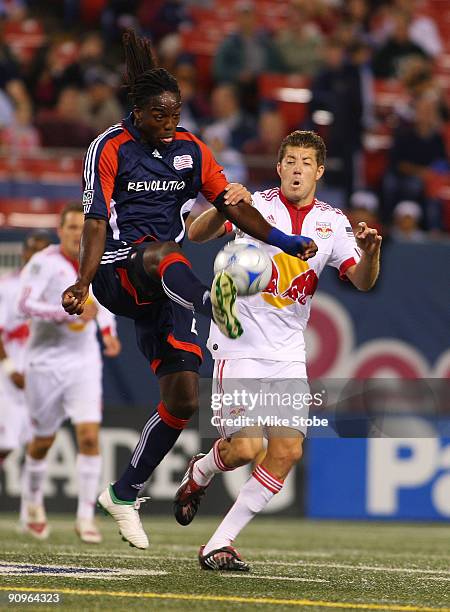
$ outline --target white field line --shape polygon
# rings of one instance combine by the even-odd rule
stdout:
[[[325,583],[329,583],[329,580],[321,579],[306,578],[296,577],[274,576],[263,575],[241,574],[224,574],[220,573],[220,576],[224,578],[240,578],[247,579],[270,580],[285,581],[306,582]]]
[[[355,565],[342,563],[309,562],[301,561],[295,562],[273,561],[268,560],[262,561],[252,560],[251,565],[290,567],[336,569],[346,569],[360,571],[370,571],[392,573],[436,575],[450,576],[450,570],[423,569],[417,568],[404,568],[388,566]],[[151,559],[164,561],[197,562],[195,556],[187,557],[145,554],[138,553],[135,555],[128,555],[120,554],[120,559]],[[47,554],[58,556],[81,557],[117,559],[116,552],[102,553],[84,553],[61,551],[52,551]],[[16,555],[21,553],[17,551],[1,551],[0,555]],[[28,556],[31,553],[27,551]]]
[[[282,557],[284,556],[300,558],[307,557],[321,557],[326,558],[333,557],[337,555],[349,555],[370,556],[374,557],[381,556],[385,556],[387,552],[340,548],[338,549],[330,549],[326,552],[321,550],[297,551],[268,548],[262,548],[246,547],[245,549],[247,554],[256,555],[260,554],[277,556]],[[409,552],[389,552],[389,556],[396,557],[409,556],[413,555],[420,558],[450,560],[450,554],[422,553],[413,551]],[[184,551],[191,553],[197,554],[197,549],[189,545],[174,545],[158,544],[158,547],[168,550],[177,551]],[[60,549],[64,552],[71,549],[70,545],[58,545],[54,544],[51,549]],[[110,549],[109,551],[112,555],[115,554],[122,556],[122,548],[117,549]],[[23,544],[24,548],[28,549],[27,545]]]

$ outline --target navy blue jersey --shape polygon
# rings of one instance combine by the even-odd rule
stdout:
[[[192,207],[199,192],[212,202],[222,193],[227,184],[222,168],[215,160],[209,148],[191,133],[178,126],[174,140],[168,145],[155,147],[142,142],[130,114],[122,123],[112,126],[94,140],[89,147],[84,160],[83,173],[83,201],[85,218],[98,218],[107,220],[107,248],[118,248],[118,241],[129,243],[139,242],[149,237],[162,241],[174,240],[180,243],[186,231],[184,221]]]

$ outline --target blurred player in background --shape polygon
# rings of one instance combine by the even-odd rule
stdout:
[[[62,304],[69,314],[82,314],[91,281],[95,295],[103,305],[116,314],[134,319],[139,347],[150,363],[159,380],[161,401],[146,423],[130,463],[121,477],[99,496],[99,505],[117,521],[122,538],[139,548],[147,548],[149,544],[137,511],[142,500],[137,500],[138,493],[158,465],[173,446],[198,406],[198,371],[202,356],[198,342],[193,311],[215,319],[221,332],[232,339],[243,333],[235,309],[236,290],[230,276],[225,273],[216,275],[211,291],[194,274],[180,247],[185,233],[185,220],[200,192],[240,228],[263,241],[275,244],[292,255],[306,258],[316,250],[314,242],[301,236],[289,236],[272,227],[250,204],[250,194],[240,184],[229,185],[209,148],[192,134],[180,127],[181,94],[176,79],[165,70],[158,68],[149,42],[129,31],[124,36],[128,88],[133,109],[128,117],[99,136],[89,147],[84,162],[84,193],[85,217],[78,280],[62,295]]]
[[[372,288],[378,276],[381,235],[362,221],[354,235],[347,217],[339,210],[315,198],[316,185],[324,172],[326,151],[324,141],[312,131],[295,131],[283,140],[279,151],[277,168],[282,187],[254,193],[253,205],[274,225],[284,231],[314,236],[318,246],[317,254],[306,262],[287,256],[275,247],[264,246],[273,259],[272,279],[265,291],[254,296],[238,298],[241,319],[246,329],[245,336],[233,342],[222,336],[212,323],[208,345],[215,362],[213,386],[216,393],[233,393],[235,388],[245,387],[245,379],[253,379],[253,391],[258,391],[266,384],[265,391],[281,398],[286,391],[293,400],[295,393],[308,393],[305,354],[304,334],[310,313],[311,301],[320,275],[326,265],[337,268],[342,279],[348,278],[358,290],[366,291]],[[230,419],[231,425],[223,421],[219,431],[221,437],[207,455],[196,455],[191,460],[174,502],[175,516],[179,523],[186,525],[192,521],[207,487],[216,473],[231,470],[255,460],[263,448],[263,435],[268,438],[267,453],[240,491],[237,500],[207,544],[200,549],[199,560],[203,569],[248,571],[249,567],[231,544],[248,522],[266,507],[271,498],[280,491],[290,470],[301,457],[306,428],[292,419],[288,428],[270,427],[243,430],[238,420],[232,418],[238,408],[241,417],[252,417],[248,408],[231,406],[220,411],[223,419]],[[210,209],[196,219],[189,228],[189,239],[199,242],[218,237],[231,230],[224,217],[216,209]],[[273,411],[264,411],[264,416],[275,414],[281,418],[291,418],[295,413],[291,403],[287,408],[276,406]],[[237,232],[237,239],[251,240],[250,236]],[[298,413],[306,418],[308,410]]]
[[[20,271],[16,271],[0,279],[0,466],[9,453],[29,441],[31,434],[31,427],[24,394],[25,380],[23,372],[25,344],[29,335],[29,325],[17,311],[17,301],[20,281],[19,277]],[[28,235],[24,241],[22,254],[23,266],[27,263],[33,254],[48,246],[50,242],[49,237],[43,232],[35,232]]]
[[[32,421],[34,437],[27,447],[23,474],[20,523],[21,529],[39,539],[47,539],[49,532],[43,500],[43,490],[47,466],[46,456],[62,423],[69,417],[75,428],[78,450],[76,467],[79,491],[76,530],[82,540],[89,543],[101,542],[101,535],[93,519],[101,468],[99,445],[99,428],[102,416],[102,362],[97,335],[97,324],[101,331],[105,356],[114,357],[120,352],[120,343],[117,337],[114,316],[88,296],[83,314],[74,318],[61,309],[60,296],[63,288],[76,278],[81,235],[84,221],[83,209],[80,204],[74,203],[66,206],[62,213],[58,233],[61,244],[49,246],[31,259],[22,271],[19,296],[19,309],[24,316],[31,319],[30,332],[25,358],[26,400]]]

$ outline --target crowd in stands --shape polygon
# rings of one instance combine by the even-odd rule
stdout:
[[[324,137],[328,152],[328,163],[322,192],[333,204],[350,210],[354,224],[363,217],[398,240],[419,241],[447,235],[450,230],[450,41],[450,6],[443,0],[170,0],[0,0],[0,144],[3,157],[33,156],[50,149],[85,149],[93,138],[131,110],[122,83],[121,34],[130,26],[151,38],[162,64],[178,78],[184,102],[180,124],[200,136],[212,149],[231,180],[242,182],[255,189],[277,186],[276,155],[281,138],[293,129],[314,129]]]

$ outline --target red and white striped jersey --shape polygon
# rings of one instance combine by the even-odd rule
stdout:
[[[212,322],[207,345],[214,359],[234,359],[247,358],[283,361],[305,361],[305,351],[304,334],[310,314],[311,300],[317,286],[318,279],[326,264],[337,268],[341,278],[345,278],[345,271],[360,260],[360,255],[350,223],[342,211],[316,199],[309,206],[298,209],[284,197],[279,188],[253,193],[253,204],[268,222],[287,234],[299,234],[312,238],[318,246],[318,253],[306,262],[286,254],[277,248],[260,242],[237,230],[235,239],[248,241],[267,250],[273,261],[272,278],[266,290],[253,296],[238,298],[239,317],[245,333],[238,339],[232,340],[224,337]]]

